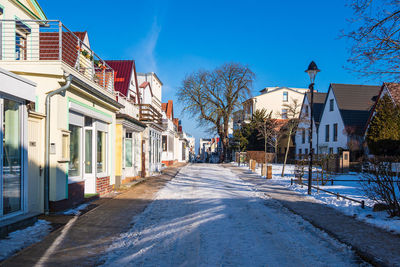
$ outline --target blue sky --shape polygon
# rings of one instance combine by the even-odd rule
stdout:
[[[372,84],[343,69],[348,55],[347,49],[350,44],[347,40],[338,38],[341,30],[347,27],[346,21],[351,15],[351,9],[346,6],[347,0],[325,1],[318,0],[306,1],[235,1],[206,0],[198,1],[172,1],[162,0],[132,1],[108,1],[102,0],[88,1],[69,0],[67,4],[60,5],[59,1],[39,1],[49,19],[60,19],[70,29],[74,31],[88,30],[92,49],[104,59],[135,59],[138,72],[155,71],[164,84],[163,91],[163,103],[170,99],[174,100],[175,115],[182,119],[183,129],[197,138],[210,135],[201,128],[196,128],[196,122],[189,116],[181,116],[182,107],[177,103],[175,93],[185,75],[199,69],[211,69],[226,62],[240,62],[248,65],[257,75],[252,94],[257,95],[259,90],[267,86],[307,87],[309,82],[308,76],[304,71],[313,59],[322,71],[316,78],[316,88],[322,92],[327,91],[329,83],[357,83]]]

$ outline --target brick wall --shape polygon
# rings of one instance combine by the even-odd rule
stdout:
[[[72,208],[84,202],[84,191],[85,183],[86,182],[83,181],[79,182],[68,184],[68,199],[61,200],[57,201],[50,201],[49,204],[50,211],[55,212],[64,210]]]
[[[110,177],[108,176],[106,177],[104,177],[96,178],[96,192],[99,193],[100,196],[110,193],[112,191],[112,187],[110,184]]]

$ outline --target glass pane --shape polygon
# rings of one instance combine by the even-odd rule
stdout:
[[[97,172],[100,173],[106,172],[106,133],[104,132],[98,131],[97,134]]]
[[[4,99],[3,134],[3,213],[6,214],[21,210],[21,185],[22,180],[21,173],[21,146],[20,142],[21,138],[19,103],[11,100]]]
[[[85,130],[85,173],[92,173],[93,168],[92,159],[92,130]]]
[[[80,137],[81,131],[81,127],[73,125],[69,125],[69,130],[71,131],[70,136],[70,155],[69,168],[68,173],[69,171],[69,176],[73,177],[76,176],[80,176],[80,145],[81,135]]]
[[[125,139],[125,166],[128,167],[132,167],[132,139],[127,139],[129,138]]]

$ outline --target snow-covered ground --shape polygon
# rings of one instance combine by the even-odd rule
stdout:
[[[9,257],[18,251],[35,243],[41,240],[50,232],[51,228],[50,223],[44,220],[39,220],[32,226],[28,227],[24,229],[15,231],[9,234],[7,238],[3,239],[0,239],[0,261],[5,259]]]
[[[319,184],[319,187],[332,192],[358,200],[364,200],[366,205],[365,209],[361,209],[361,204],[348,200],[340,198],[330,194],[312,189],[312,197],[320,202],[335,208],[350,216],[355,216],[360,220],[364,221],[395,233],[400,233],[400,218],[389,218],[387,213],[385,211],[377,212],[373,212],[372,209],[374,202],[366,197],[361,189],[361,186],[359,182],[334,182],[334,186],[329,183],[323,185]],[[281,178],[282,164],[272,164],[272,172],[273,174],[271,182],[279,184],[305,195],[307,195],[307,186],[303,186],[296,184],[291,185],[291,179],[294,179],[294,165],[286,165],[285,172],[285,176]],[[329,178],[340,180],[358,180],[363,178],[361,174],[353,173],[332,176]],[[255,172],[261,175],[261,169],[257,168]],[[249,167],[243,166],[244,170]],[[313,185],[317,185],[315,181]]]
[[[348,247],[338,242],[281,206],[279,202],[268,198],[251,184],[245,182],[227,168],[213,164],[192,164],[183,168],[177,176],[159,191],[156,198],[143,213],[133,218],[131,230],[116,238],[104,257],[104,266],[249,266],[351,266],[360,264],[359,260]]]

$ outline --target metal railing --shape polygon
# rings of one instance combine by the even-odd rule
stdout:
[[[116,98],[117,102],[118,102],[124,106],[124,108],[120,109],[120,113],[126,114],[134,118],[137,118],[139,114],[139,109],[137,106],[134,98],[129,99],[118,91],[116,91]]]
[[[333,192],[323,189],[318,186],[311,185],[311,187],[317,190],[317,194],[320,191],[324,192],[328,194],[335,195],[337,198],[338,199],[340,198],[345,199],[361,204],[361,208],[364,209],[365,207],[365,201],[363,200],[358,200],[342,195],[338,193]],[[293,185],[293,183],[299,183],[297,184],[308,186],[308,184],[303,182],[301,179],[291,179],[291,185]]]
[[[55,20],[41,21],[43,20],[0,20],[0,60],[5,61],[61,61],[77,71],[83,76],[95,83],[104,89],[112,93],[114,92],[114,70],[90,48],[88,41],[85,37],[85,33],[70,31],[61,21]]]
[[[139,120],[145,122],[154,122],[161,125],[162,123],[162,114],[155,108],[150,104],[139,104]]]

